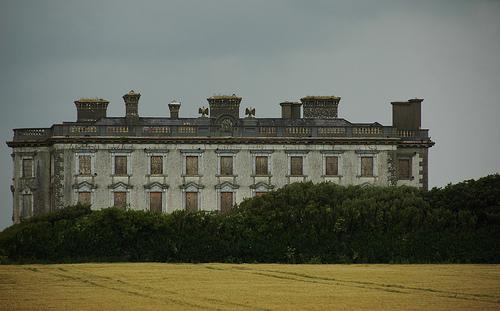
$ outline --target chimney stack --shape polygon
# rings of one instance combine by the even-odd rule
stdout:
[[[174,100],[169,104],[168,105],[170,112],[170,118],[173,119],[178,119],[179,117],[179,112],[181,104],[178,102]]]
[[[280,103],[280,105],[282,109],[282,118],[285,119],[289,119],[293,120],[302,118],[301,117],[301,106],[302,104],[298,102],[287,102],[289,101]]]
[[[334,119],[338,117],[338,105],[341,98],[336,96],[307,96],[301,99],[303,106],[303,117],[311,119]]]
[[[397,102],[391,102],[393,109],[393,127],[404,130],[416,130],[420,129],[421,125],[421,105],[423,99],[414,98],[407,101]]]
[[[126,119],[129,120],[133,121],[138,120],[139,116],[138,111],[138,104],[141,94],[139,93],[135,93],[132,89],[131,91],[124,95],[123,97],[126,107]]]
[[[82,98],[74,102],[77,109],[77,122],[94,122],[102,118],[106,118],[107,108],[109,101],[105,100],[101,98]]]
[[[230,95],[215,95],[211,97],[207,98],[207,100],[209,103],[209,108],[210,118],[214,118],[216,119],[222,116],[231,115],[235,120],[239,119],[239,111],[240,105],[242,98],[234,94]]]

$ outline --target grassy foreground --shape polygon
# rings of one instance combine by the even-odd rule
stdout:
[[[12,265],[0,266],[0,310],[229,310],[477,310],[500,310],[500,265],[289,265],[267,264],[183,264],[127,263],[121,264]]]

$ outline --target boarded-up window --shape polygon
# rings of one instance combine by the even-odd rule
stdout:
[[[299,176],[303,175],[303,157],[299,156],[292,156],[290,161],[291,161],[290,175],[295,176]]]
[[[231,156],[221,156],[220,159],[220,174],[223,176],[229,176],[233,175],[233,157]]]
[[[125,209],[127,204],[127,193],[125,192],[114,192],[114,206],[120,208]]]
[[[25,177],[33,177],[33,160],[31,159],[23,159],[22,162],[22,176]]]
[[[196,192],[186,192],[185,195],[185,206],[187,211],[191,211],[194,212],[198,210],[198,193]]]
[[[78,192],[78,202],[82,204],[89,205],[91,204],[91,192],[86,191],[84,192]]]
[[[255,197],[259,197],[264,195],[268,192],[263,192],[259,191],[261,192],[255,192]]]
[[[32,216],[32,194],[23,194],[22,197],[22,205],[21,209],[20,216],[22,219],[25,219]]]
[[[399,179],[410,179],[411,175],[411,163],[410,159],[399,159],[398,162],[398,175]]]
[[[255,174],[258,175],[268,175],[268,157],[266,156],[256,156],[255,159],[255,166],[256,164],[255,170]]]
[[[198,156],[186,156],[186,175],[191,176],[193,176],[198,175]]]
[[[373,176],[373,157],[361,157],[361,176],[368,177]]]
[[[115,175],[122,176],[126,176],[127,174],[127,156],[115,156]]]
[[[150,211],[152,212],[156,212],[161,213],[162,211],[162,192],[150,192]]]
[[[150,159],[150,174],[153,175],[159,175],[163,174],[163,157],[161,156],[151,156]]]
[[[78,157],[79,169],[79,174],[82,175],[87,175],[85,176],[91,175],[91,156],[89,155],[81,155]]]
[[[221,212],[228,212],[233,206],[233,192],[222,192],[220,193],[221,207]]]
[[[330,176],[337,176],[338,174],[338,157],[336,156],[329,156],[325,157],[325,175]]]

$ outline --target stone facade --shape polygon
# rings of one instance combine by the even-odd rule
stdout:
[[[170,103],[171,117],[157,118],[140,117],[138,111],[140,94],[132,91],[124,96],[127,113],[125,117],[106,117],[107,100],[82,99],[75,102],[79,112],[77,122],[67,122],[40,129],[14,129],[14,139],[7,144],[13,148],[13,221],[18,222],[23,218],[53,210],[82,201],[91,203],[95,208],[117,205],[134,209],[148,209],[165,212],[181,209],[224,210],[246,198],[256,196],[294,182],[332,182],[343,185],[406,185],[427,189],[428,148],[434,144],[430,139],[427,131],[411,121],[403,130],[394,126],[383,126],[378,123],[356,124],[337,117],[339,97],[309,96],[302,99],[302,103],[288,102],[282,103],[282,118],[254,118],[255,109],[246,109],[247,117],[239,117],[241,96],[216,96],[209,98],[209,116],[205,109],[200,109],[200,118],[179,118],[180,103]],[[395,117],[420,121],[420,116],[410,117],[399,111]],[[421,104],[421,100],[411,100],[403,105]],[[301,103],[304,110],[304,118],[300,118]],[[421,110],[404,108],[411,113]],[[398,119],[392,124],[402,124]]]

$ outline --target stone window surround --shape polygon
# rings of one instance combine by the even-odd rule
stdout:
[[[250,150],[250,152],[252,156],[252,173],[251,177],[271,177],[272,175],[272,165],[271,156],[274,151],[275,150],[267,150],[261,149],[263,150]],[[267,166],[268,164],[268,175],[256,175],[256,157],[258,156],[264,156],[268,157]]]
[[[96,151],[94,150],[77,150],[79,151],[75,151],[75,176],[84,176],[82,177],[96,175],[95,164]],[[91,174],[89,175],[83,175],[79,174],[79,156],[85,156],[83,155],[87,155],[91,157]]]
[[[359,178],[373,178],[371,179],[378,177],[378,162],[377,160],[379,151],[377,150],[356,150],[355,152],[357,155],[357,173],[356,177]],[[364,157],[372,157],[373,159],[373,176],[362,176],[361,173],[361,158]]]
[[[343,158],[342,153],[343,155],[344,151],[338,150],[323,150],[322,152],[321,150],[322,158],[322,176],[320,177],[343,177]],[[326,175],[326,157],[328,157],[329,156],[335,156],[337,157],[338,173],[337,175]]]
[[[235,177],[239,176],[235,173],[236,166],[235,168],[235,162],[236,154],[240,151],[238,150],[220,149],[216,149],[215,152],[217,155],[217,173],[216,177]],[[232,175],[222,175],[221,172],[221,164],[220,166],[222,156],[231,156],[233,161],[233,170]]]
[[[418,169],[416,173],[414,169],[413,168],[413,164],[415,160],[417,153],[415,152],[398,152],[397,155],[396,160],[398,161],[396,170],[397,170],[397,176],[398,180],[414,180],[416,174],[418,177]],[[398,169],[399,171],[399,159],[409,159],[410,161],[409,166],[410,164],[410,174],[411,174],[410,178],[401,178],[400,179]]]
[[[90,183],[84,182],[82,182],[82,183],[74,188],[75,198],[73,201],[75,205],[76,204],[78,203],[78,193],[81,192],[90,192],[91,194],[91,205],[95,204],[94,203],[95,195],[95,191],[96,187],[93,187]]]
[[[30,215],[33,216],[34,214],[34,195],[32,189],[29,188],[29,187],[25,187],[20,193],[21,194],[18,201],[18,216],[20,220],[22,215],[23,203],[24,195],[30,195],[31,197],[31,208]]]
[[[114,192],[126,192],[126,199],[127,201],[126,208],[130,207],[131,203],[130,204],[131,192],[132,187],[126,184],[119,182],[121,183],[117,183],[115,187],[111,186],[109,187],[110,191],[110,205],[108,206],[113,207],[114,205]]]
[[[258,183],[250,186],[250,187],[252,191],[252,197],[255,197],[257,192],[266,192],[266,193],[271,191],[275,188],[274,187],[273,185],[269,185],[265,183],[261,182]]]
[[[36,174],[35,168],[36,170],[35,162],[35,158],[34,154],[32,155],[22,155],[20,159],[20,169],[19,176],[21,176],[21,178],[35,178]],[[24,160],[30,160],[32,161],[31,166],[32,166],[31,171],[31,176],[24,176],[23,163]]]
[[[203,158],[204,150],[198,149],[182,149],[184,150],[180,150],[180,152],[182,156],[182,166],[181,177],[199,177],[203,176]],[[198,157],[198,174],[196,175],[187,175],[186,172],[186,157],[188,156],[194,156]],[[185,199],[183,194],[183,206],[182,204],[183,208],[185,204],[184,199]]]
[[[198,211],[203,210],[202,205],[203,200],[202,199],[203,194],[202,189],[205,187],[203,186],[192,182],[181,186],[182,194],[182,204],[181,202],[182,209],[186,210],[186,192],[196,192],[198,193],[197,200],[198,198],[198,202],[197,209]]]
[[[287,155],[287,172],[286,177],[307,177],[308,175],[308,170],[307,159],[308,159],[307,155],[309,152],[309,150],[284,150]],[[294,157],[302,157],[302,175],[291,175],[291,158]]]
[[[144,151],[147,157],[147,175],[145,176],[155,176],[166,177],[168,176],[167,167],[167,158],[169,150],[163,149],[144,149]],[[151,157],[154,156],[161,156],[162,158],[163,170],[163,174],[151,174]]]
[[[159,184],[155,183],[150,187],[148,188],[145,187],[146,201],[146,207],[148,211],[150,207],[150,193],[153,192],[161,192],[162,194],[162,213],[166,213],[167,211],[167,189],[169,189],[165,187],[161,187]]]
[[[118,149],[116,150],[109,150],[109,151],[111,155],[111,176],[114,177],[128,177],[132,176],[132,172],[131,167],[132,169],[131,160],[132,150]],[[115,175],[115,157],[117,156],[126,156],[127,158],[127,175]]]
[[[237,189],[239,189],[239,185],[233,184],[229,182],[225,182],[223,183],[215,186],[216,190],[216,204],[218,211],[221,211],[221,193],[224,192],[232,192],[233,194],[233,198],[232,196],[233,202],[233,207],[236,202],[236,197]]]

